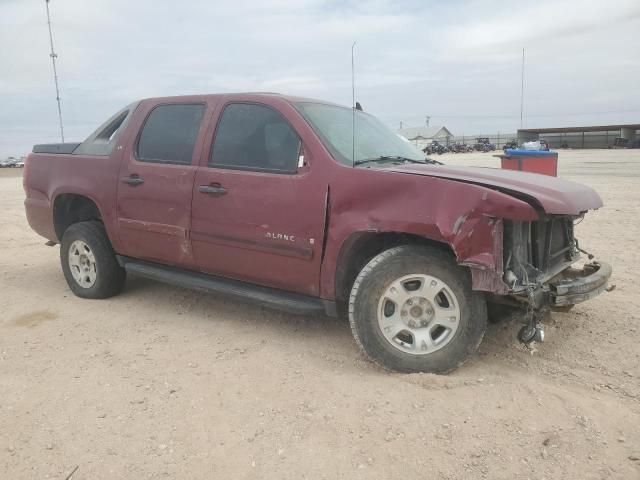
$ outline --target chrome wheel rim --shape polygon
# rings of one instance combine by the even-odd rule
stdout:
[[[68,261],[71,273],[77,284],[84,288],[89,288],[93,286],[96,280],[97,274],[97,269],[95,257],[89,246],[84,242],[80,240],[76,240],[69,247]]]
[[[458,300],[452,289],[440,279],[430,275],[414,274],[404,276],[393,281],[384,292],[379,301],[378,310],[378,324],[383,337],[395,348],[405,353],[416,355],[425,355],[435,352],[450,343],[459,327],[461,314]]]

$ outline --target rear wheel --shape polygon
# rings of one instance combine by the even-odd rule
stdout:
[[[125,270],[118,263],[113,249],[102,224],[94,221],[75,223],[64,232],[60,248],[61,265],[66,280],[71,290],[79,297],[93,299],[102,299],[117,295],[122,289],[126,276]]]
[[[393,248],[378,255],[365,266],[358,276],[352,288],[349,305],[350,324],[357,343],[367,356],[384,367],[394,371],[447,373],[461,365],[477,348],[484,334],[487,320],[486,302],[481,294],[471,291],[469,272],[458,266],[450,255],[437,249],[422,246],[406,245]]]

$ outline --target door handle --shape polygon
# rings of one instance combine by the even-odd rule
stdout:
[[[199,192],[215,196],[219,196],[227,194],[227,189],[220,185],[221,184],[216,183],[216,184],[207,185],[203,185],[199,186]]]
[[[137,175],[132,175],[130,176],[121,178],[122,182],[129,184],[129,185],[136,186],[144,183],[143,179]]]

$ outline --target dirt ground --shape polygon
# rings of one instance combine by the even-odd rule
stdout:
[[[322,317],[310,318],[278,313],[212,295],[198,293],[131,277],[123,294],[107,301],[86,301],[72,296],[59,268],[58,247],[49,248],[25,223],[21,171],[0,169],[0,479],[65,478],[78,466],[72,479],[224,479],[336,479],[628,479],[640,479],[640,265],[638,208],[640,204],[640,151],[561,151],[559,175],[596,187],[607,206],[589,216],[576,228],[582,246],[613,265],[616,290],[553,318],[546,328],[547,340],[532,354],[516,342],[517,323],[492,323],[478,352],[462,369],[448,376],[390,374],[372,365],[359,354],[346,322]],[[439,156],[446,163],[497,166],[497,159],[487,153]]]

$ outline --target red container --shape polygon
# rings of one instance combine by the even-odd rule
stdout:
[[[504,155],[497,155],[501,160],[501,169],[517,170],[557,177],[557,169],[558,153],[550,151],[520,150],[507,149]]]

